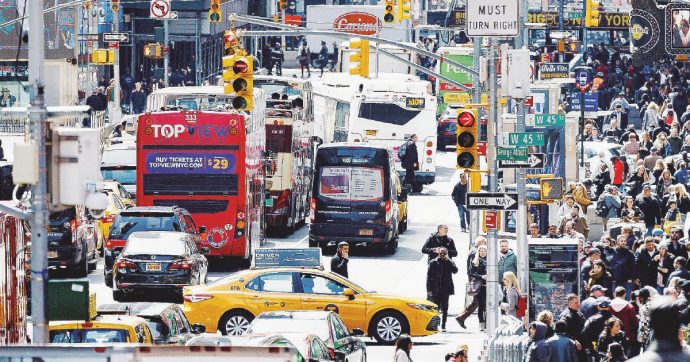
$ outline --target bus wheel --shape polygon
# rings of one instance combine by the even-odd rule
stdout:
[[[423,188],[423,184],[419,183],[414,183],[412,184],[413,192],[418,193],[422,192]]]

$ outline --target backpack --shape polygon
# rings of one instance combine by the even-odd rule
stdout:
[[[597,205],[595,211],[595,215],[596,215],[600,217],[607,217],[609,213],[609,207],[607,207],[603,197],[600,197],[599,201],[598,199]]]
[[[405,159],[406,155],[406,150],[409,144],[409,142],[405,142],[404,144],[400,146],[398,152],[398,156],[401,161]]]
[[[520,318],[525,317],[527,308],[527,296],[524,294],[520,294],[517,301],[516,308],[516,314],[518,318]]]

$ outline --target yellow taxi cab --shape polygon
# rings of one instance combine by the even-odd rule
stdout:
[[[108,180],[103,182],[103,188],[106,192],[110,193],[114,193],[121,198],[120,199],[125,206],[127,208],[136,206],[135,202],[132,200],[132,196],[125,188],[120,182],[112,180]]]
[[[407,230],[408,222],[408,195],[412,190],[412,186],[408,184],[402,185],[402,183],[398,181],[397,192],[397,200],[399,220],[398,230],[400,234]],[[398,177],[396,172],[395,176]]]
[[[53,321],[49,323],[49,333],[50,343],[65,343],[69,344],[84,343],[130,343],[153,344],[153,338],[145,319],[136,316],[114,315],[103,315],[89,321]]]
[[[110,191],[105,191],[108,195],[109,204],[104,213],[103,217],[98,222],[98,226],[104,239],[107,241],[110,229],[115,219],[120,213],[123,209],[124,210],[128,208],[125,204],[121,197],[117,193]],[[100,242],[97,250],[103,250],[103,246]]]
[[[320,266],[321,252],[319,248],[302,249],[256,249],[254,257],[255,266],[250,269],[236,272],[207,285],[185,287],[183,294],[184,302],[183,310],[191,323],[203,324],[208,332],[213,333],[219,330],[223,335],[242,335],[254,318],[262,312],[273,311],[318,310],[334,311],[339,314],[349,330],[358,328],[381,343],[392,344],[403,332],[415,336],[424,336],[436,333],[440,322],[437,305],[423,299],[402,297],[369,291],[353,282]]]

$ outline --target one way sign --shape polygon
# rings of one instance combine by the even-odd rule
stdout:
[[[544,167],[545,159],[545,154],[541,153],[530,153],[526,161],[510,161],[498,160],[498,168],[533,168],[538,169]]]
[[[128,33],[103,33],[103,41],[106,42],[117,42],[128,43],[130,38]]]
[[[467,193],[467,209],[474,210],[517,210],[518,206],[517,199],[518,201],[518,193]]]

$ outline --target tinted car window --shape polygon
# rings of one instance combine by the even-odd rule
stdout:
[[[155,341],[159,342],[167,340],[168,336],[171,334],[167,326],[160,320],[149,319],[151,320],[147,320],[147,324],[154,340]]]
[[[143,231],[175,231],[174,219],[172,213],[168,214],[161,213],[159,214],[153,214],[137,213],[133,214],[128,213],[119,215],[115,220],[110,230],[109,238],[123,240],[127,239],[132,232]]]
[[[292,273],[275,273],[258,276],[247,284],[247,288],[257,291],[270,292],[276,292],[291,293],[293,292]]]

